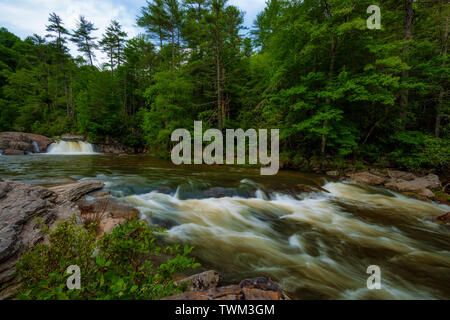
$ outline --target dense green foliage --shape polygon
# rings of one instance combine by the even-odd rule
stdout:
[[[37,245],[29,251],[25,252],[16,266],[17,275],[21,278],[21,288],[17,298],[24,299],[37,299],[41,300],[52,299],[100,299],[104,300],[115,299],[157,299],[175,294],[180,293],[182,288],[174,286],[173,275],[199,266],[194,260],[188,256],[193,248],[186,247],[182,250],[176,245],[162,248],[156,244],[157,234],[164,230],[150,227],[146,223],[134,220],[116,228],[110,234],[106,234],[98,240],[94,231],[82,226],[77,226],[72,220],[60,223],[53,232],[45,231],[49,236],[49,243]],[[73,265],[79,266],[81,273],[81,289],[68,289],[66,283],[69,276],[66,272],[67,268]]]
[[[281,132],[281,149],[292,158],[308,158],[327,155],[340,159],[357,159],[370,162],[388,160],[407,168],[423,168],[448,169],[450,156],[448,37],[450,6],[443,1],[387,0],[370,2],[381,7],[381,30],[369,30],[366,24],[368,2],[355,0],[269,0],[250,31],[243,28],[243,13],[225,0],[151,0],[139,13],[137,23],[146,30],[144,35],[128,40],[117,21],[113,21],[98,44],[90,33],[96,27],[82,16],[71,36],[56,15],[52,14],[49,21],[50,43],[36,35],[22,41],[4,29],[0,30],[0,130],[17,130],[34,132],[52,136],[70,131],[85,134],[95,143],[111,136],[134,148],[146,148],[156,155],[167,156],[171,147],[170,134],[176,128],[192,129],[194,120],[204,120],[204,128],[279,128]],[[91,63],[97,45],[108,55],[108,61],[99,70]],[[88,61],[70,56],[65,45],[69,37],[78,44],[79,51]]]

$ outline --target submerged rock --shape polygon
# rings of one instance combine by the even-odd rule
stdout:
[[[450,212],[447,212],[447,213],[440,216],[431,218],[432,221],[442,225],[450,226]]]

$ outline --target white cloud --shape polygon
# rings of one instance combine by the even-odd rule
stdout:
[[[36,33],[42,36],[47,34],[46,29],[49,13],[54,12],[61,17],[67,29],[72,30],[76,27],[76,22],[81,14],[85,16],[88,20],[93,22],[98,29],[94,34],[96,37],[101,38],[104,31],[112,19],[117,19],[122,25],[129,37],[137,36],[142,30],[136,26],[135,18],[136,12],[131,13],[129,9],[125,6],[111,1],[99,0],[84,1],[80,0],[18,0],[14,1],[4,0],[0,0],[0,26],[4,26],[14,33],[22,38]],[[79,54],[72,43],[69,46],[74,56]],[[104,56],[99,51],[97,60],[102,61]]]
[[[0,26],[3,26],[13,33],[23,38],[36,33],[43,36],[47,33],[45,30],[48,23],[48,16],[53,11],[61,17],[67,29],[73,30],[80,14],[84,15],[88,20],[93,22],[98,29],[94,35],[101,39],[102,34],[112,19],[117,19],[122,25],[129,37],[136,36],[144,30],[136,26],[136,17],[139,13],[139,8],[146,5],[146,0],[12,0],[0,0]],[[256,16],[265,6],[265,0],[230,0],[230,4],[238,6],[242,10],[246,12],[246,16],[245,23],[247,27],[251,27]],[[77,55],[79,54],[73,44],[69,44],[72,54]],[[97,60],[102,62],[104,58],[102,53],[97,52]]]
[[[261,12],[264,8],[267,0],[230,0],[228,4],[234,5],[238,7],[243,11],[246,13],[245,18],[245,25],[249,28],[253,27],[253,23],[256,18],[257,14]]]

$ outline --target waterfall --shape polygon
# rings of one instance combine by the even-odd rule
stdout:
[[[32,144],[33,145],[34,153],[39,153],[41,152],[39,147],[36,141],[33,141]]]
[[[94,146],[89,143],[81,141],[71,141],[57,140],[56,142],[50,145],[48,149],[47,154],[77,155],[86,154],[97,154],[94,150]]]

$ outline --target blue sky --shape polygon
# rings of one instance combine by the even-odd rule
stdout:
[[[136,26],[136,17],[139,12],[140,8],[146,4],[146,0],[0,0],[0,26],[5,27],[11,32],[22,38],[36,33],[42,36],[46,34],[45,29],[49,13],[56,12],[62,19],[68,29],[75,29],[75,22],[81,13],[89,20],[93,22],[99,30],[96,32],[96,36],[100,37],[104,30],[112,19],[117,19],[122,25],[130,37],[136,36],[144,30]],[[266,0],[229,0],[229,4],[236,5],[242,10],[246,12],[245,19],[245,26],[251,27],[256,16],[264,8]],[[97,60],[102,60],[100,53]],[[71,45],[71,51],[76,50]]]

